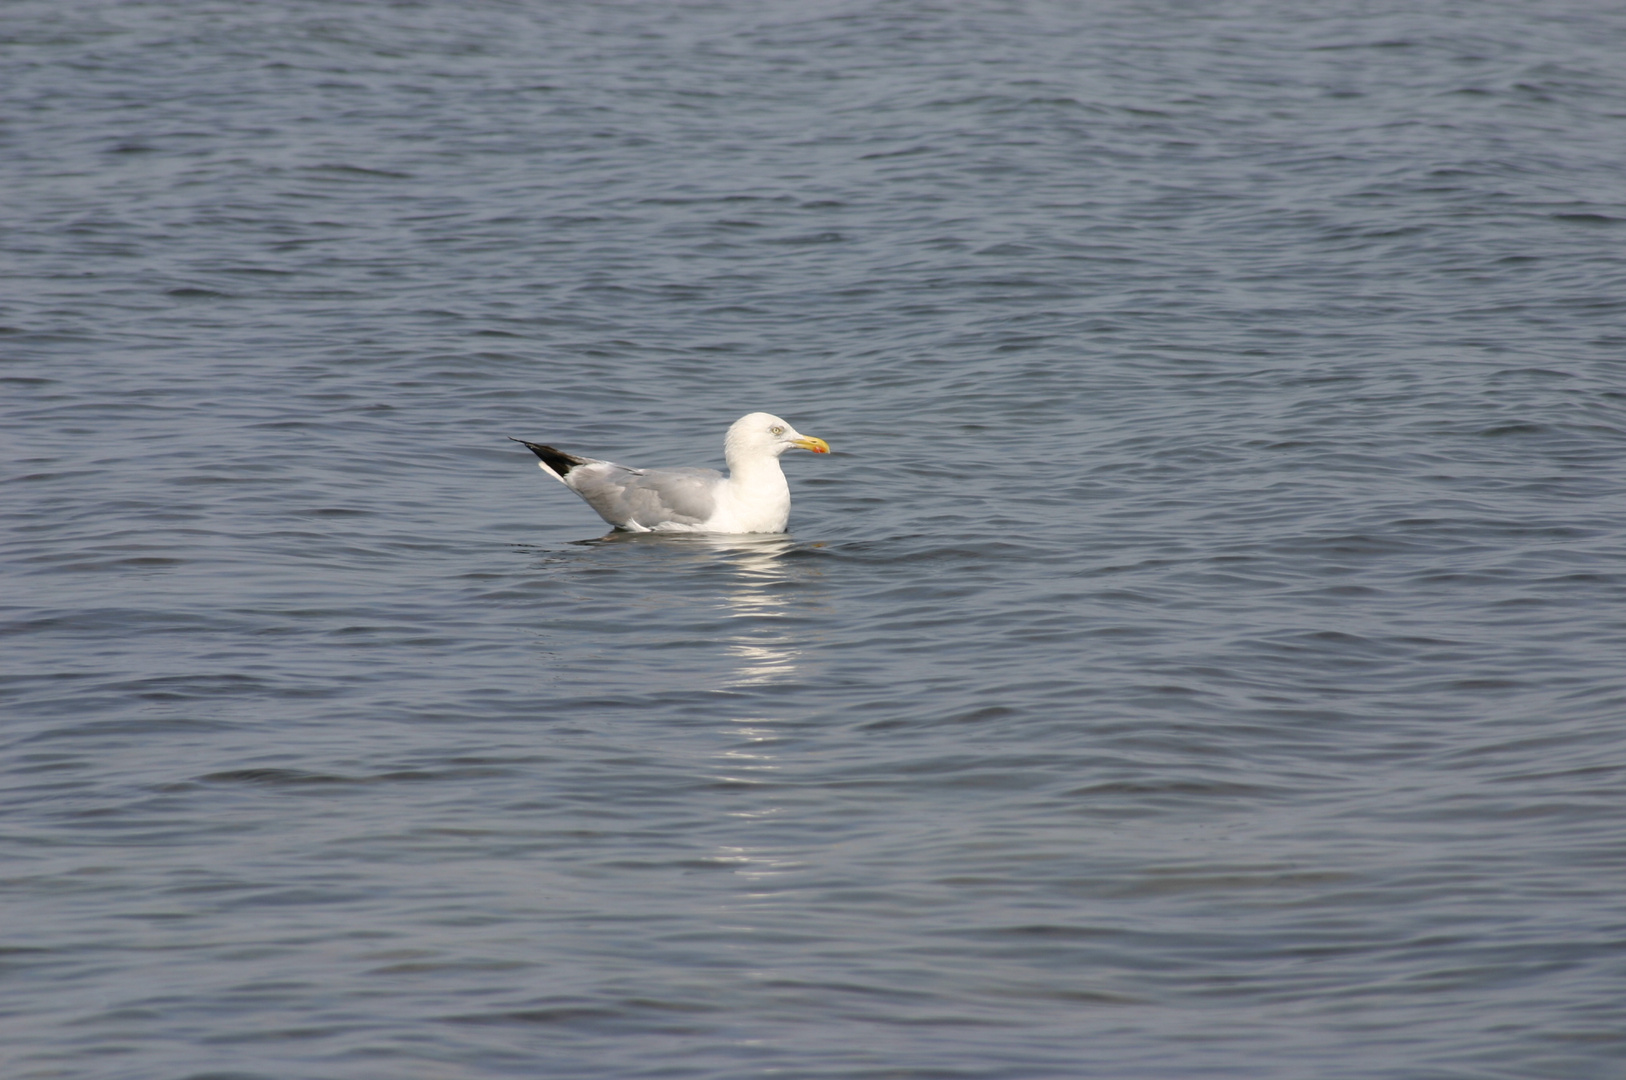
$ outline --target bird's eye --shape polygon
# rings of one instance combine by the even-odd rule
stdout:
[[[783,435],[786,429],[782,426],[775,425],[770,428],[770,433],[776,436]]]

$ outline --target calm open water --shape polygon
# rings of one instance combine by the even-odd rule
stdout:
[[[0,8],[0,435],[4,456],[0,670],[0,1071],[8,1078],[447,1080],[482,1078],[1620,1078],[1626,1049],[1626,8],[1604,3],[808,3],[186,3],[17,0]],[[616,538],[507,435],[635,464],[720,464],[722,430],[751,409],[779,412],[836,453],[786,457],[796,505],[786,538]]]

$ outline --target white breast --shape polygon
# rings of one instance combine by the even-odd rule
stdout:
[[[789,486],[775,460],[774,468],[754,470],[750,478],[732,477],[719,488],[716,513],[701,527],[706,531],[729,533],[776,533],[786,531],[790,506]]]

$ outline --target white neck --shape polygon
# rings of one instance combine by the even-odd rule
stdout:
[[[779,532],[784,530],[788,521],[790,502],[789,488],[777,457],[757,457],[737,462],[731,453],[729,457],[730,473],[727,483],[719,493],[721,504],[714,524],[727,526],[731,530],[743,532]]]

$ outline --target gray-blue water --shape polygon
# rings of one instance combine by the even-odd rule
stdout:
[[[1604,3],[790,3],[186,3],[17,0],[0,8],[0,437],[3,441],[0,786],[0,1073],[9,1078],[428,1080],[491,1078],[1620,1078],[1626,1049],[1626,8]],[[722,430],[752,409],[777,412],[836,452],[786,457],[795,502],[785,538],[617,538],[508,435],[636,465],[720,465]]]

